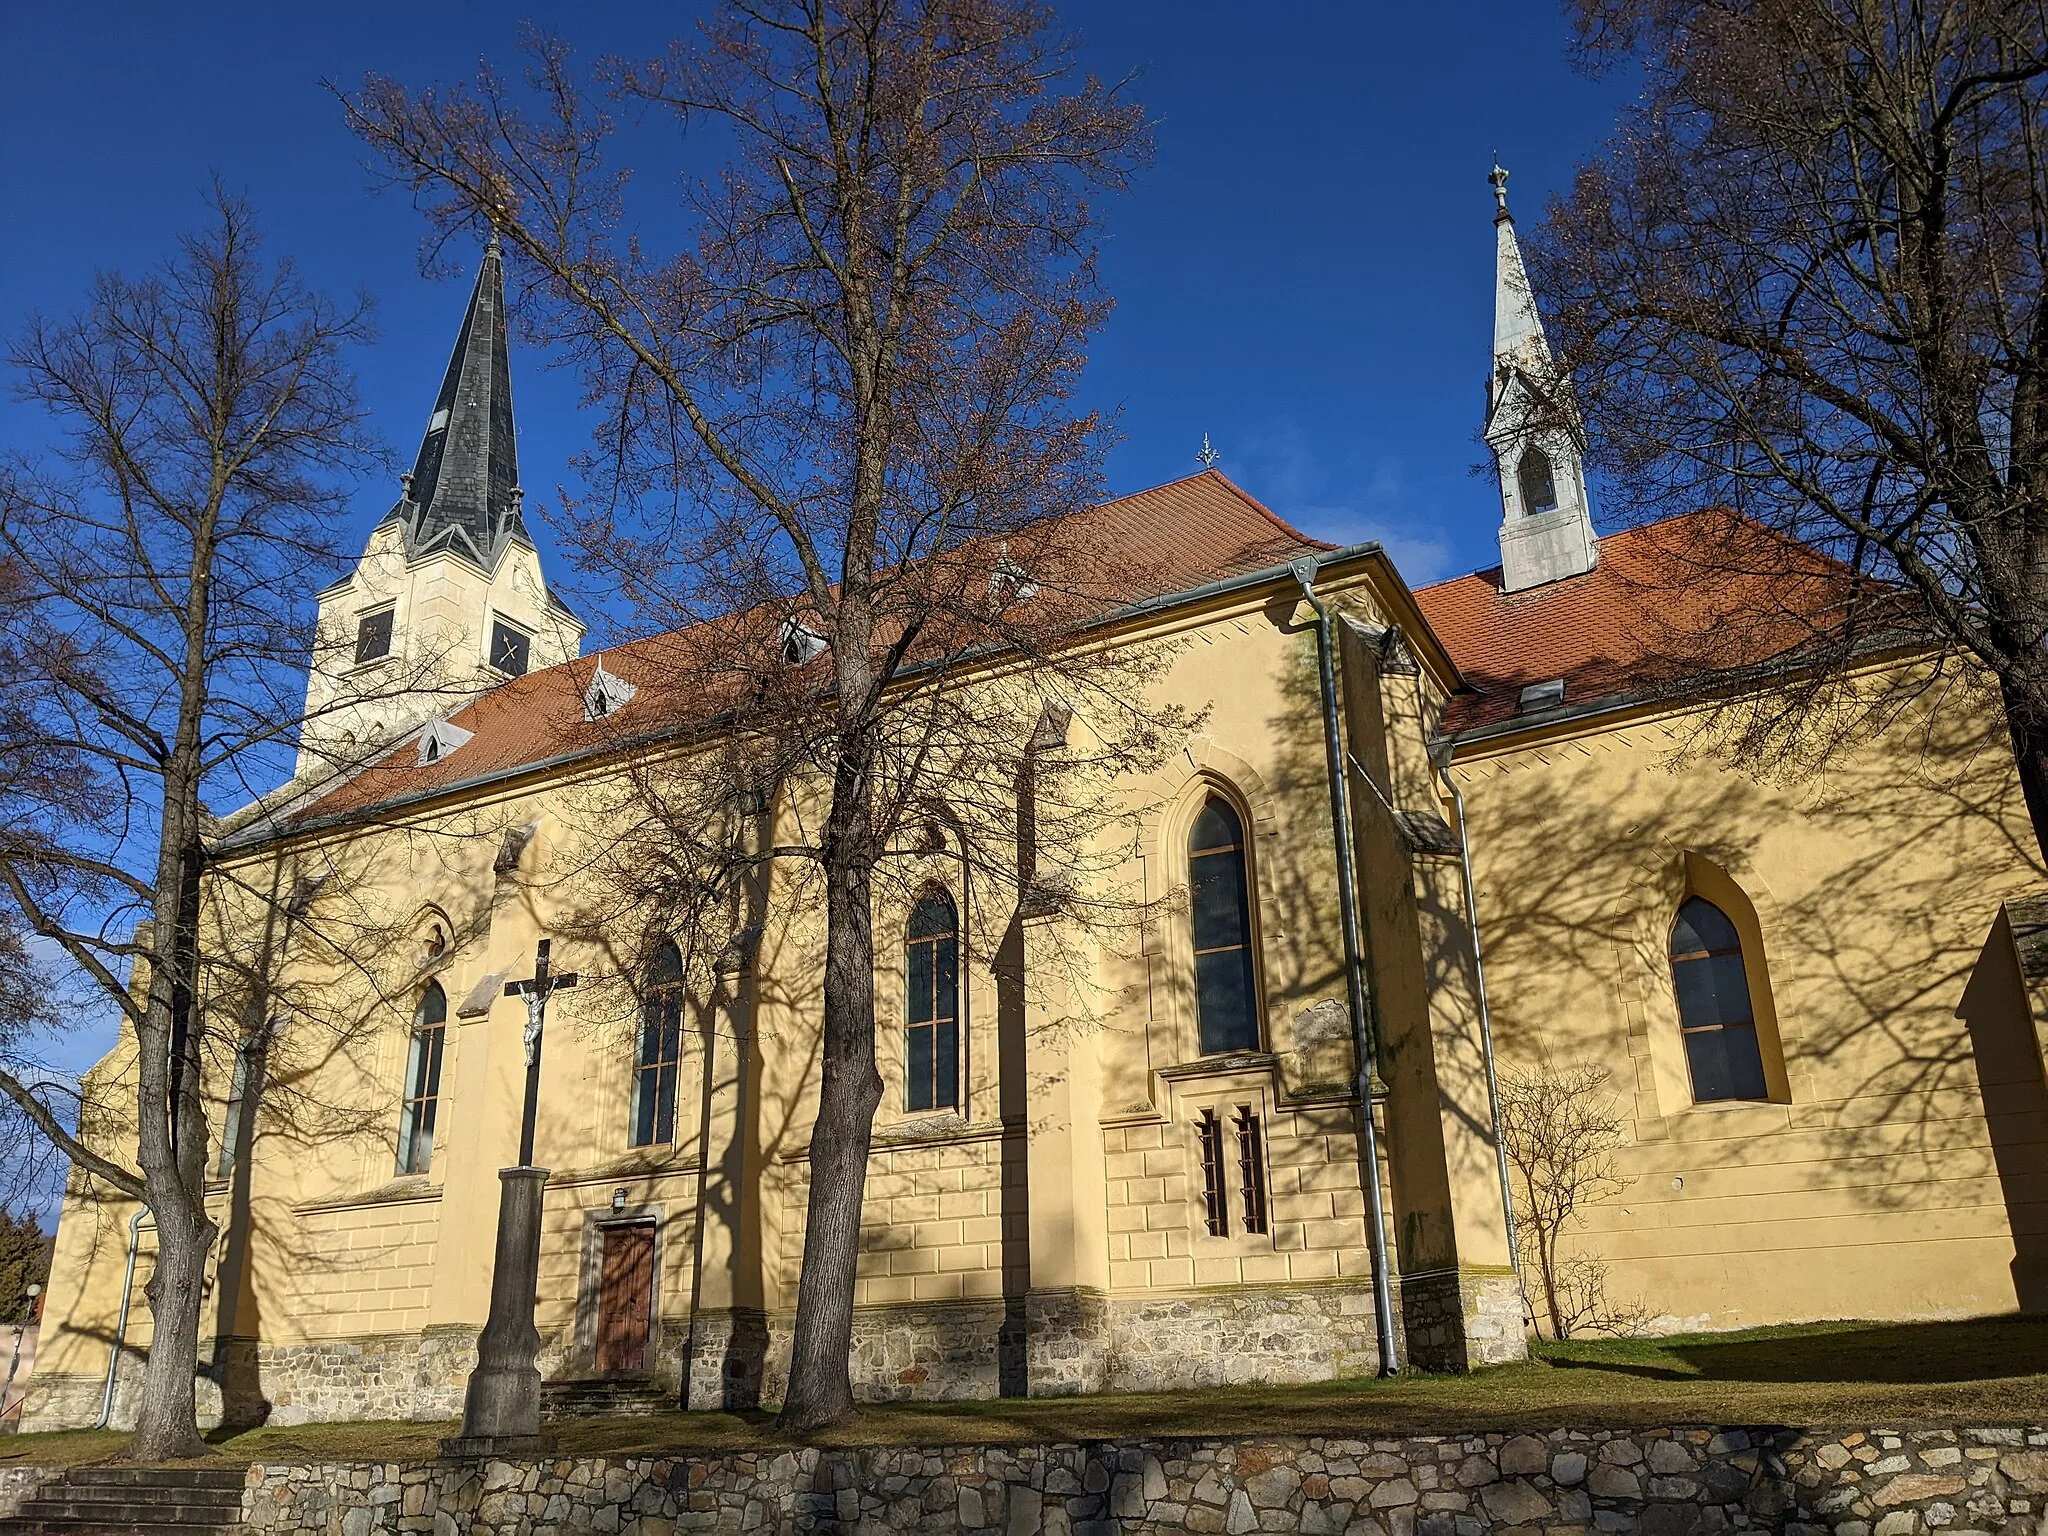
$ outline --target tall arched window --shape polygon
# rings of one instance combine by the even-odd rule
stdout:
[[[1698,896],[1680,905],[1668,948],[1695,1103],[1769,1098],[1739,932],[1723,910]]]
[[[410,1036],[398,1152],[399,1174],[427,1173],[431,1162],[447,1009],[446,995],[438,982],[429,981],[416,1007]]]
[[[670,1145],[675,1141],[675,1110],[680,1052],[683,970],[680,953],[674,942],[664,942],[650,961],[644,981],[633,1096],[633,1146]]]
[[[1220,796],[1210,795],[1194,824],[1188,845],[1200,1050],[1206,1054],[1259,1047],[1256,989],[1252,961],[1249,893],[1242,822],[1236,810]]]
[[[1554,510],[1558,501],[1551,458],[1540,447],[1533,444],[1526,448],[1519,461],[1517,473],[1522,508],[1525,514],[1535,514]]]
[[[945,891],[932,890],[919,899],[911,915],[906,937],[907,1025],[906,1055],[907,1059],[906,1107],[913,1111],[958,1106],[958,1075],[958,925],[954,905]]]

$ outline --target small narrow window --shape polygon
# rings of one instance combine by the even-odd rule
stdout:
[[[907,1019],[907,1109],[914,1111],[958,1106],[958,919],[949,895],[933,890],[919,900],[911,916],[906,939]]]
[[[1519,462],[1517,475],[1524,514],[1535,514],[1554,510],[1558,504],[1551,458],[1539,447],[1531,444],[1524,452]]]
[[[651,961],[645,978],[633,1093],[633,1146],[672,1145],[675,1139],[675,1112],[680,1052],[683,969],[679,949],[671,942],[665,942]]]
[[[1722,909],[1695,896],[1681,905],[1670,939],[1670,961],[1695,1103],[1769,1099],[1739,933]]]
[[[1265,1234],[1268,1230],[1267,1206],[1264,1177],[1261,1116],[1249,1105],[1238,1105],[1234,1121],[1238,1144],[1244,1231],[1249,1234]]]
[[[363,615],[359,620],[355,657],[355,662],[359,665],[383,658],[390,653],[395,609],[388,607]]]
[[[1213,1236],[1227,1236],[1229,1230],[1224,1165],[1224,1134],[1222,1124],[1214,1108],[1204,1108],[1201,1112],[1198,1127],[1203,1171],[1206,1231]]]
[[[499,619],[493,626],[489,658],[491,666],[510,677],[522,677],[530,667],[530,635]]]
[[[416,1008],[410,1039],[399,1142],[398,1173],[403,1174],[425,1173],[430,1169],[447,1007],[445,992],[438,983],[429,982]]]
[[[1197,819],[1188,842],[1200,1049],[1205,1054],[1256,1049],[1259,1043],[1243,830],[1239,815],[1228,802],[1212,794]]]

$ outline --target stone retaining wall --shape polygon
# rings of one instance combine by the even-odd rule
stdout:
[[[1551,1536],[1587,1532],[1690,1536],[1751,1529],[1800,1536],[1962,1536],[1971,1532],[2037,1536],[2048,1491],[2048,1429],[1987,1427],[1935,1430],[1871,1428],[1839,1431],[1715,1428],[1348,1439],[1326,1438],[683,1454],[666,1457],[401,1465],[265,1465],[251,1468],[243,1515],[252,1532],[353,1536],[419,1531],[439,1536],[537,1536],[558,1531],[660,1536],[695,1530],[799,1536],[843,1532],[989,1532],[1009,1536],[1165,1536],[1181,1532],[1300,1532],[1307,1536]]]
[[[0,1467],[0,1519],[12,1515],[30,1497],[46,1478],[47,1474],[39,1468]],[[0,1447],[8,1443],[4,1440],[0,1440]]]

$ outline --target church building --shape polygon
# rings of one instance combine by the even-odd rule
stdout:
[[[1495,334],[1483,430],[1498,467],[1500,565],[1413,591],[1378,544],[1333,548],[1297,531],[1213,469],[1077,514],[1159,578],[1098,633],[1166,656],[1149,688],[1199,723],[1120,793],[1137,832],[1123,872],[1147,916],[1124,935],[1064,932],[1057,914],[999,909],[940,837],[875,916],[884,1093],[869,1161],[852,1369],[866,1399],[1157,1390],[1501,1364],[1551,1327],[1502,1114],[1564,1067],[1580,1071],[1614,1130],[1602,1182],[1565,1238],[1579,1328],[1717,1329],[1819,1318],[1917,1319],[2048,1309],[2043,879],[1996,709],[1929,699],[1809,774],[1744,774],[1714,751],[1702,688],[1673,687],[1673,634],[1728,635],[1769,601],[1751,580],[1671,580],[1708,513],[1601,533],[1584,469],[1584,435],[1550,353],[1497,170]],[[611,834],[598,806],[693,694],[667,636],[583,656],[583,624],[551,592],[521,515],[501,258],[488,248],[414,468],[352,575],[323,594],[299,779],[225,828],[213,862],[286,919],[377,936],[373,965],[271,931],[285,985],[324,1007],[327,1025],[208,1021],[242,1046],[210,1083],[218,1149],[207,1413],[240,1422],[455,1417],[489,1304],[500,1169],[519,1160],[525,1010],[507,996],[545,942],[580,985],[551,999],[532,1160],[547,1168],[538,1300],[543,1375],[558,1406],[748,1407],[781,1394],[802,1253],[822,974],[814,910],[774,893],[695,984],[675,944],[606,944],[580,881]],[[63,1213],[27,1428],[123,1421],[147,1343],[148,1221],[76,1178]],[[131,1039],[94,1070],[111,1097],[133,1093]],[[797,811],[764,801],[764,837]]]

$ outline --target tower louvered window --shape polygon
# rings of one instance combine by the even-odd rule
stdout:
[[[1558,504],[1553,464],[1549,456],[1542,448],[1532,445],[1522,453],[1517,472],[1518,484],[1524,513],[1531,515],[1555,510]]]

